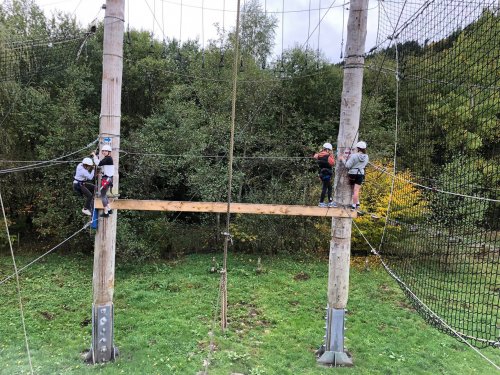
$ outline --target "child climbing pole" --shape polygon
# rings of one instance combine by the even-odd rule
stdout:
[[[75,172],[73,183],[73,190],[78,194],[85,197],[86,199],[82,213],[91,217],[93,209],[93,196],[95,188],[94,184],[91,183],[94,177],[94,164],[91,158],[86,157],[78,165]]]
[[[345,165],[348,169],[348,173],[350,184],[353,185],[353,191],[351,209],[359,209],[360,205],[360,201],[359,198],[361,186],[363,183],[365,176],[365,168],[369,161],[369,157],[366,153],[367,144],[363,141],[358,141],[355,146],[357,152],[348,156],[347,160],[345,161]],[[339,159],[343,161],[345,160],[344,156],[340,156]]]
[[[335,162],[333,155],[333,149],[331,143],[324,143],[322,151],[313,155],[317,161],[319,169],[319,178],[322,183],[322,190],[320,198],[319,207],[333,207],[332,194],[332,188],[333,166]],[[324,203],[324,201],[326,194],[328,198],[328,203]]]
[[[102,177],[101,180],[100,194],[102,203],[104,208],[104,212],[100,216],[105,218],[112,214],[112,211],[109,206],[109,200],[107,196],[107,192],[113,185],[114,166],[113,161],[111,154],[112,149],[110,145],[104,145],[101,150],[103,157],[104,158],[100,159],[93,152],[92,154],[94,162],[97,166],[101,168]]]

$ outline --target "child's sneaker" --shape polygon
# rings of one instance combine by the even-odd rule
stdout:
[[[92,216],[91,212],[87,209],[85,208],[83,208],[82,211],[82,213],[88,216]]]
[[[337,203],[332,201],[332,203],[331,201],[328,205],[328,207],[334,208],[337,208],[338,207]]]
[[[351,204],[350,208],[353,210],[356,210],[356,205],[355,204]]]
[[[322,202],[321,202],[317,205],[320,207],[328,207],[328,205],[326,203]]]

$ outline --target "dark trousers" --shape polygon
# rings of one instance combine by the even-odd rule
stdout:
[[[332,200],[332,185],[331,180],[326,181],[322,180],[322,190],[320,200],[320,202],[324,202],[325,196],[327,193],[328,195],[328,202],[331,202]]]
[[[92,212],[93,210],[93,198],[95,187],[94,185],[89,182],[76,183],[76,181],[73,185],[73,189],[78,193],[84,196],[86,199],[84,207],[85,208]]]

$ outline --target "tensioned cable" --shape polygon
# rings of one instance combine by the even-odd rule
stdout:
[[[434,192],[438,192],[462,197],[487,201],[494,202],[500,202],[500,199],[495,199],[489,198],[458,193],[448,191],[424,185],[408,180],[396,175],[390,173],[386,170],[384,168],[380,168],[376,166],[371,163],[370,164],[376,169],[395,178],[421,188],[429,190]]]
[[[222,12],[233,13],[238,12],[235,10],[229,9],[225,9],[206,7],[206,10]],[[289,10],[284,13],[304,13],[310,11],[307,9],[298,9],[296,10]],[[189,8],[194,8],[199,9],[202,7],[195,5],[189,4],[185,4],[184,7]],[[161,0],[162,2],[169,3],[177,5],[180,5],[178,4],[180,3],[171,1],[165,0]],[[269,11],[266,13],[273,14],[280,14],[283,12],[278,10],[276,11]],[[320,9],[319,10],[326,10],[329,8],[325,7]],[[318,10],[319,9],[313,7],[312,11]],[[349,5],[349,2],[345,3]],[[241,12],[242,15],[245,12]]]
[[[181,45],[182,39],[182,30],[183,12],[183,0],[181,0],[180,5],[180,18],[179,35],[179,46]]]
[[[283,62],[284,58],[283,52],[284,50],[284,24],[285,0],[283,0],[282,3],[281,23],[281,68],[283,71],[284,66]]]
[[[344,36],[345,20],[345,6],[346,2],[344,1],[342,12],[342,26],[341,43],[341,48],[340,57],[342,60],[343,56]]]
[[[209,333],[210,338],[209,343],[209,352],[207,357],[204,361],[203,366],[204,364],[204,370],[203,375],[208,375],[208,368],[211,362],[212,357],[215,349],[215,339],[214,341],[215,336],[214,331],[215,333],[215,327],[217,319],[217,315],[219,310],[219,304],[221,299],[222,289],[222,282],[219,285],[217,298],[215,304],[214,312],[211,326],[211,330]]]
[[[312,0],[309,0],[309,4],[308,21],[308,29],[307,33],[308,37],[310,35],[311,17],[311,4]],[[306,54],[309,49],[309,44],[307,41]]]
[[[391,183],[390,193],[388,203],[386,214],[386,218],[380,242],[379,243],[379,250],[381,250],[385,237],[386,231],[388,224],[394,191],[395,183],[397,156],[398,132],[398,126],[399,104],[399,77],[398,73],[399,69],[399,58],[397,40],[396,38],[395,48],[396,72],[395,76],[396,80],[396,92],[395,115],[394,143],[393,168],[393,176]]]
[[[338,5],[334,6],[336,0],[333,0],[329,7],[323,8],[326,11],[318,22],[318,23],[301,47],[302,49],[307,44],[310,38],[314,33],[319,26],[320,24],[332,8],[336,8],[345,6],[346,5],[350,3],[348,2],[347,2],[341,5]],[[228,10],[225,10],[225,0],[223,2],[224,12],[223,10],[222,26],[222,30],[224,34],[225,28],[225,12]],[[144,0],[149,9],[151,13],[153,12],[151,7],[148,2],[148,0]],[[274,14],[272,13],[280,14],[284,12],[280,12],[274,12],[268,11],[267,13]],[[157,25],[161,27],[161,26],[156,18],[154,18]],[[205,8],[206,10],[210,10],[210,8]],[[190,5],[185,5],[183,6],[187,7]],[[304,10],[304,12],[305,12],[310,10]],[[311,9],[312,11],[316,9]],[[285,12],[286,13],[291,13],[289,12]],[[161,0],[164,1],[166,0]],[[199,8],[201,7],[196,7]],[[201,79],[203,78],[198,78]]]
[[[340,5],[334,6],[336,0],[333,0],[329,7],[327,8],[325,14],[319,19],[318,23],[308,36],[305,42],[302,44],[301,49],[305,48],[304,47],[316,30],[319,27],[323,20],[332,8],[344,6],[345,5]]]
[[[164,33],[165,28],[164,24],[165,20],[164,15],[164,2],[162,2],[162,6],[161,10],[162,16],[162,25],[161,29],[162,33],[162,38],[164,44],[165,42],[165,31]]]
[[[31,357],[27,334],[26,325],[25,323],[24,312],[21,293],[20,284],[16,262],[12,244],[8,227],[7,219],[3,202],[2,195],[0,191],[0,202],[4,219],[5,227],[9,244],[10,251],[12,259],[15,272],[16,282],[16,288],[18,297],[21,316],[22,325],[24,334],[25,344],[27,352],[30,369],[32,375],[34,374]]]
[[[0,163],[33,163],[48,162],[48,160],[6,160],[2,159],[1,158]],[[53,162],[56,164],[60,164],[71,163],[80,162],[77,160],[70,160],[66,161],[59,161]]]
[[[468,187],[483,190],[500,191],[500,188],[488,187],[483,186],[475,184],[468,184],[464,183],[459,185],[461,187]],[[413,173],[411,175],[416,178],[429,181],[437,184],[438,183],[440,182],[437,178],[433,177],[426,177],[418,175],[417,175]],[[384,166],[379,166],[379,167],[375,169],[380,170],[381,174],[383,171],[387,171],[387,168]],[[376,166],[371,163],[368,163],[375,167]],[[435,187],[431,187],[432,190]]]
[[[242,79],[238,81],[241,83],[263,83],[272,82],[291,81],[305,78],[310,77],[318,76],[324,74],[323,72],[316,72],[314,73],[306,74],[289,77],[285,76],[285,77],[265,79],[248,80]],[[163,70],[163,72],[179,76],[181,77],[194,79],[202,81],[215,82],[225,82],[229,83],[232,81],[227,79],[211,78],[186,74],[168,70]]]
[[[4,284],[6,282],[24,270],[40,260],[52,252],[65,243],[78,234],[82,231],[88,228],[92,223],[92,221],[86,223],[83,227],[61,242],[43,254],[32,261],[21,268],[15,273],[7,277],[0,281],[0,285]]]
[[[221,326],[224,331],[227,327],[227,261],[229,240],[231,240],[230,235],[230,211],[232,195],[232,182],[234,143],[235,126],[236,112],[238,64],[239,58],[240,18],[240,0],[237,0],[238,11],[236,17],[235,40],[233,68],[233,80],[232,101],[231,124],[229,152],[228,171],[227,201],[226,222],[226,230],[224,244],[224,249],[223,268],[221,272],[222,297],[221,312]]]
[[[202,8],[201,12],[202,20],[202,26],[201,24],[202,30],[202,66],[204,69],[205,59],[205,34],[204,15],[204,0],[202,0]]]
[[[321,22],[318,22],[318,26],[317,45],[317,62],[319,65],[320,51],[320,40],[321,28],[320,26]],[[318,15],[318,20],[322,20],[321,15],[321,0],[319,0]]]
[[[91,147],[98,142],[99,138],[88,144],[84,147],[78,150],[73,152],[53,159],[46,161],[29,165],[1,170],[0,169],[0,174],[3,174],[27,170],[39,168],[43,166],[49,166],[45,164],[48,164],[53,163],[70,156],[78,153]]]
[[[23,49],[28,46],[31,47],[47,47],[47,44],[50,43],[53,45],[63,44],[74,41],[82,39],[89,33],[85,32],[80,35],[78,35],[68,38],[63,38],[55,40],[51,40],[50,38],[43,39],[15,41],[8,41],[10,42],[1,43],[2,46],[6,46],[10,50],[14,50]]]
[[[411,78],[417,81],[424,81],[428,83],[437,83],[450,86],[460,87],[475,88],[485,90],[500,91],[500,86],[487,86],[476,84],[471,84],[460,82],[453,82],[441,80],[436,80],[421,76],[409,74],[403,77],[407,80]],[[388,72],[395,73],[395,70],[388,67],[383,67],[382,70]],[[372,70],[377,70],[370,65],[366,65],[366,68]]]
[[[152,25],[152,39],[154,38],[155,32],[155,26],[156,10],[156,0],[153,0],[153,13],[154,15]],[[163,3],[162,4],[163,6]]]
[[[395,280],[423,307],[427,310],[429,314],[439,321],[442,325],[454,334],[468,346],[478,354],[489,363],[494,366],[498,370],[500,370],[500,366],[496,365],[493,361],[488,358],[476,348],[469,343],[463,336],[449,325],[428,306],[420,299],[414,294],[408,285],[395,274],[392,270],[385,262],[382,257],[377,251],[371,244],[366,237],[354,220],[352,222],[356,228],[370,248],[372,253],[377,256],[380,261],[385,269],[389,274]]]
[[[295,157],[289,156],[233,156],[234,159],[275,159],[280,160],[278,159],[289,160],[304,160],[315,159],[312,157],[305,156],[299,157],[300,156]],[[170,154],[154,153],[150,153],[132,152],[124,150],[120,150],[120,152],[125,154],[124,156],[129,155],[127,154],[134,155],[150,156],[154,156],[177,157],[175,158],[184,157],[193,157],[193,155],[185,154]],[[196,158],[205,158],[224,159],[228,157],[225,155],[196,155]]]
[[[403,11],[406,6],[407,2],[407,0],[405,0],[395,26],[394,25],[393,35],[395,32],[395,30],[398,26],[401,19],[403,15]],[[383,57],[380,67],[375,80],[375,83],[377,83],[380,77],[381,71],[387,57],[387,54],[384,54]],[[359,133],[359,125],[358,128],[350,146],[350,149],[352,149]],[[369,107],[370,102],[373,96],[370,96],[368,100],[367,107]],[[343,147],[339,146],[337,147],[343,149],[348,148],[344,146]],[[375,47],[371,49],[373,50],[379,47]],[[361,122],[361,115],[360,117],[360,124]],[[391,44],[393,40],[392,38],[391,42]],[[347,55],[346,58],[348,57]]]

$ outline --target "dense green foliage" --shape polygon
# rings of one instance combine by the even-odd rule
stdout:
[[[219,31],[218,37],[202,48],[197,41],[153,40],[147,32],[126,31],[124,48],[120,172],[120,194],[122,198],[209,201],[225,201],[227,194],[227,174],[231,102],[234,31]],[[319,195],[316,165],[310,157],[324,141],[334,142],[337,137],[343,66],[329,63],[301,48],[286,50],[277,62],[270,57],[277,21],[273,16],[266,15],[257,1],[249,1],[242,22],[241,57],[239,61],[233,188],[233,201],[285,204],[316,204]],[[80,213],[81,199],[72,193],[71,182],[76,164],[92,150],[86,146],[97,138],[99,126],[103,28],[99,24],[97,30],[76,48],[68,46],[67,55],[77,57],[68,59],[51,51],[50,43],[30,52],[39,59],[52,60],[57,69],[43,69],[39,65],[17,66],[23,76],[0,82],[1,129],[0,154],[2,160],[49,160],[84,149],[68,158],[71,162],[0,175],[3,196],[13,232],[24,238],[62,240],[80,228],[85,222]],[[464,146],[463,157],[474,157],[490,184],[498,182],[498,156],[488,152],[497,142],[498,111],[490,109],[479,117],[459,108],[471,98],[458,96],[451,111],[435,105],[443,95],[452,96],[453,92],[438,85],[425,102],[412,103],[414,112],[425,113],[428,121],[434,118],[432,128],[415,128],[409,113],[403,113],[399,149],[403,167],[418,175],[443,171],[443,179],[461,159],[452,159],[450,150]],[[221,217],[217,215],[145,213],[120,213],[117,244],[119,256],[150,258],[169,256],[176,253],[220,246]],[[394,60],[386,57],[388,50],[367,58],[360,135],[370,146],[370,158],[384,163],[393,154],[395,102]],[[271,252],[305,252],[327,247],[329,232],[316,229],[325,226],[324,219],[260,217],[234,217],[233,223],[237,249]],[[6,1],[1,7],[0,48],[11,58],[16,55],[7,42],[11,40],[43,40],[80,35],[88,30],[77,25],[70,16],[62,14],[47,20],[33,0]],[[443,47],[423,47],[415,42],[404,45],[410,52],[404,64],[424,64],[439,54],[451,56],[469,46],[467,39],[467,35],[458,33]],[[496,213],[492,207],[484,207],[471,218],[474,225],[483,225]],[[432,201],[430,207],[441,219],[443,206],[448,206],[453,198]],[[477,91],[475,100],[486,104],[495,100],[497,93]],[[450,223],[462,220],[466,207],[458,207],[446,216]],[[474,27],[479,29],[491,27],[494,16],[488,15]],[[380,212],[379,202],[366,200],[365,208],[372,212]],[[390,180],[380,179],[383,191],[389,191]],[[371,237],[376,243],[380,237],[380,226]],[[2,161],[2,169],[20,166]],[[413,146],[422,151],[414,161]],[[464,137],[440,136],[459,132]],[[476,61],[486,67],[492,61]],[[80,244],[90,252],[92,244]],[[436,70],[436,83],[442,71]]]
[[[148,33],[133,30],[125,34],[121,139],[120,195],[127,198],[208,201],[224,201],[226,196],[234,37],[233,32],[221,33],[203,49],[196,41],[185,42],[152,40]],[[242,19],[241,59],[239,65],[233,192],[235,201],[270,203],[316,203],[319,185],[316,179],[316,165],[310,158],[323,142],[336,140],[342,83],[342,68],[325,62],[299,48],[284,52],[282,60],[272,62],[270,56],[277,21],[271,16],[266,16],[257,1],[247,3],[247,11]],[[98,26],[96,34],[85,41],[80,58],[65,62],[57,72],[42,70],[24,72],[28,78],[25,82],[7,81],[1,84],[0,102],[3,109],[1,149],[4,160],[49,160],[85,147],[97,137],[98,129],[102,45],[102,27]],[[3,195],[16,233],[62,239],[77,230],[84,222],[80,215],[79,198],[71,193],[71,180],[77,161],[92,150],[87,149],[72,157],[73,163],[2,175]],[[135,257],[160,257],[170,253],[219,246],[219,217],[211,215],[126,214],[120,215],[118,254]],[[328,236],[314,231],[318,219],[239,217],[235,219],[236,247],[265,251],[310,251],[326,244]],[[84,31],[63,15],[48,21],[33,1],[8,1],[2,8],[2,35],[21,35],[26,39],[50,39],[56,35],[75,35]],[[386,111],[382,101],[376,98],[369,105],[365,117],[376,126]],[[193,233],[199,234],[189,243],[180,244],[172,234]],[[38,55],[46,57],[47,49],[36,50]],[[378,138],[378,131],[373,131],[373,139]],[[83,246],[90,250],[92,243]]]

